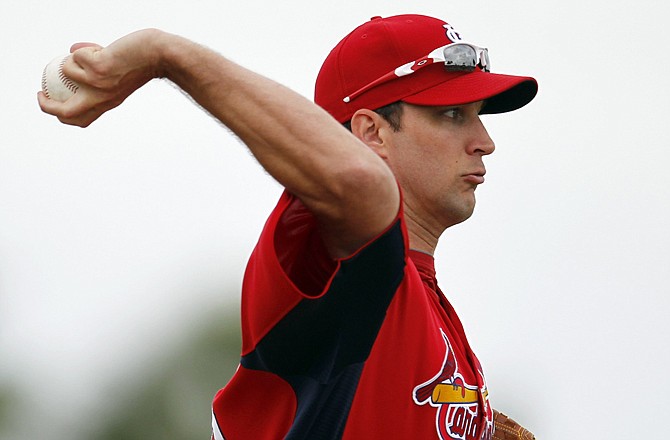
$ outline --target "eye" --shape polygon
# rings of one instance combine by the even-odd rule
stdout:
[[[463,115],[462,109],[459,107],[452,107],[454,108],[449,108],[444,111],[443,110],[443,115],[447,117],[448,118],[458,120],[458,119],[462,119]]]

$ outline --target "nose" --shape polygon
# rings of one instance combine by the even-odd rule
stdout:
[[[478,154],[482,156],[492,154],[495,150],[495,143],[489,135],[483,123],[479,117],[477,116],[475,126],[472,132],[473,136],[470,143],[470,154]]]

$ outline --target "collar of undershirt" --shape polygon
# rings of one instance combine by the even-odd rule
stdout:
[[[418,271],[423,282],[430,287],[433,291],[437,292],[437,284],[434,260],[433,256],[424,252],[411,249],[408,254]]]

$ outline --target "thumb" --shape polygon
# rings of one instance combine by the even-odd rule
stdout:
[[[99,45],[91,43],[77,43],[71,47],[72,54],[63,66],[63,73],[76,82],[95,86],[95,84],[90,84],[97,79],[101,70],[100,59],[100,55],[103,47]]]
[[[78,67],[85,68],[96,61],[95,59],[103,49],[103,47],[97,44],[91,43],[76,43],[71,48],[71,57],[74,62]]]
[[[96,50],[100,50],[103,47],[95,43],[85,42],[80,42],[72,45],[70,49],[70,53],[72,53],[76,51],[81,48],[90,47]]]

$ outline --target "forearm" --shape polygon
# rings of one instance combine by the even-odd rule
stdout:
[[[337,196],[339,185],[346,185],[346,175],[355,176],[356,168],[373,167],[384,167],[382,161],[372,152],[342,127],[324,111],[302,96],[275,82],[239,66],[207,48],[178,37],[167,35],[160,45],[162,72],[167,78],[175,83],[211,114],[232,130],[246,144],[263,167],[284,186],[305,200]],[[334,192],[331,196],[322,192]]]
[[[73,46],[73,56],[64,64],[63,73],[81,85],[79,91],[64,103],[53,102],[40,92],[38,99],[43,110],[58,117],[64,123],[85,127],[109,110],[121,104],[130,94],[153,78],[164,77],[174,82],[207,111],[227,126],[241,138],[264,168],[276,179],[304,202],[321,223],[324,240],[334,256],[344,256],[382,231],[396,215],[399,204],[399,193],[392,173],[378,156],[315,104],[289,89],[233,63],[217,53],[183,38],[156,30],[145,30],[125,36],[106,47],[84,43]]]

